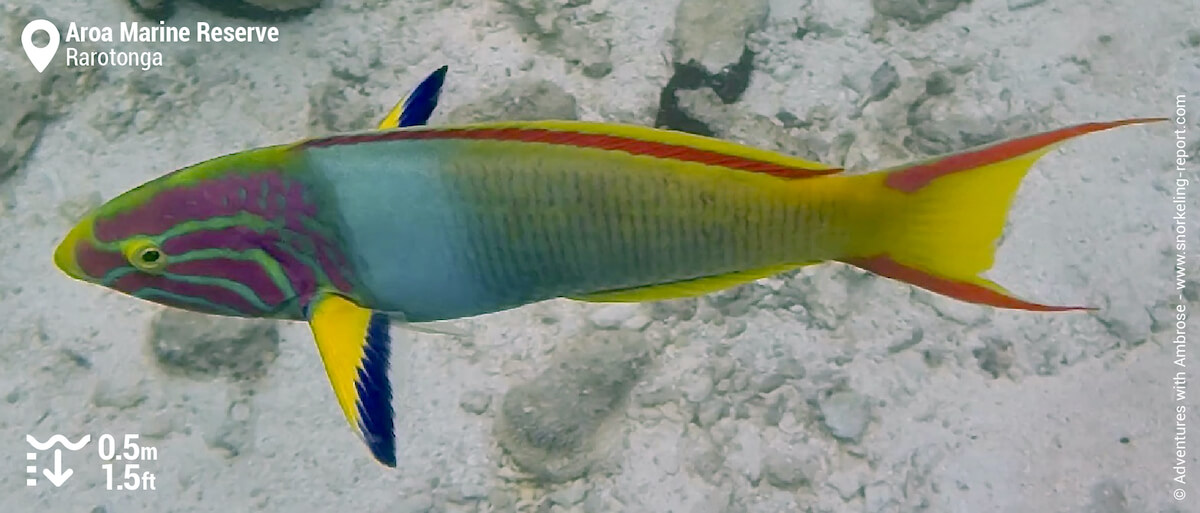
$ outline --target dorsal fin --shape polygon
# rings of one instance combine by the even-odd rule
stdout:
[[[403,127],[423,125],[427,123],[437,105],[448,68],[448,66],[442,66],[423,79],[411,92],[397,103],[379,124],[377,128],[381,130]]]

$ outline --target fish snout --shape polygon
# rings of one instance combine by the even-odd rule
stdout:
[[[77,226],[70,231],[62,242],[55,249],[53,257],[56,267],[69,276],[75,279],[84,280],[88,279],[87,275],[79,265],[76,256],[77,247],[82,241],[81,227]]]

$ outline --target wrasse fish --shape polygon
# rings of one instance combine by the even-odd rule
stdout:
[[[601,302],[649,301],[700,295],[812,264],[837,260],[959,300],[996,307],[1040,311],[1073,310],[1019,299],[980,275],[989,268],[1011,201],[1030,165],[1060,143],[1083,134],[1153,119],[1089,123],[1005,141],[868,174],[848,175],[835,167],[711,138],[644,127],[573,121],[502,122],[423,128],[434,107],[445,71],[442,67],[387,116],[378,131],[342,134],[239,152],[175,171],[123,194],[91,212],[70,231],[54,253],[55,265],[72,277],[161,304],[209,314],[309,321],[340,408],[377,460],[392,467],[396,462],[388,366],[389,321],[422,322],[478,315],[558,297]]]

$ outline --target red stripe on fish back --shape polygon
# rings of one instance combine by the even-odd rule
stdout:
[[[1139,118],[1108,122],[1086,123],[1024,137],[1013,139],[950,155],[930,161],[893,171],[886,177],[885,184],[890,188],[904,192],[913,192],[920,189],[937,178],[957,172],[964,171],[1011,159],[1081,135],[1124,125],[1158,121],[1162,118]]]
[[[697,148],[614,135],[532,128],[507,127],[503,128],[474,128],[431,130],[407,130],[343,135],[311,140],[303,143],[303,147],[322,147],[384,141],[450,139],[534,142],[621,151],[631,154],[721,166],[751,172],[763,173],[784,178],[803,178],[840,172],[840,169],[817,170],[800,168]]]

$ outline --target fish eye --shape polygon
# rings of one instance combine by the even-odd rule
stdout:
[[[165,266],[166,256],[152,241],[144,240],[140,240],[129,243],[125,252],[127,260],[136,268],[145,272],[154,273],[160,272]]]

